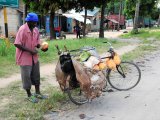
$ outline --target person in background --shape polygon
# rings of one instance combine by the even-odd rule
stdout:
[[[82,27],[80,27],[78,22],[77,22],[75,27],[74,25],[74,29],[76,32],[76,37],[77,39],[82,37],[80,36],[81,28]]]
[[[40,74],[38,56],[38,50],[36,49],[40,48],[40,44],[39,33],[38,29],[36,27],[38,21],[38,17],[37,14],[33,13],[28,13],[26,18],[25,19],[26,23],[20,27],[17,33],[16,38],[14,44],[16,48],[16,64],[20,66],[21,71],[21,75],[23,87],[25,90],[27,94],[28,98],[28,100],[34,103],[36,103],[38,102],[38,98],[41,99],[45,99],[48,97],[46,96],[41,94],[40,89]],[[31,92],[31,85],[34,85],[35,87],[35,92],[33,95]],[[43,50],[44,52],[48,50]]]

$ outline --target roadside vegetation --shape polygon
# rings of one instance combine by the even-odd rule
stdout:
[[[16,120],[35,119],[42,120],[45,113],[49,111],[55,112],[55,111],[59,112],[64,110],[64,108],[69,109],[71,104],[67,96],[60,91],[59,88],[53,87],[52,86],[48,84],[44,86],[43,85],[42,93],[46,93],[49,95],[49,99],[44,101],[42,100],[37,104],[33,104],[29,102],[25,99],[26,95],[24,91],[21,87],[21,83],[22,82],[18,81],[3,89],[0,89],[0,95],[2,99],[0,99],[0,116],[5,119],[10,120]],[[49,44],[49,48],[48,52],[44,53],[40,51],[40,59],[43,64],[49,63],[57,60],[58,59],[57,52],[55,47],[56,43],[61,49],[65,44],[69,50],[71,49],[75,49],[79,48],[83,46],[95,46],[97,49],[99,53],[103,53],[107,51],[108,49],[107,44],[102,43],[108,39],[100,39],[86,38],[88,39],[72,40],[63,40],[51,41],[47,41]],[[131,33],[126,34],[121,37],[134,40],[133,38],[136,38],[141,40],[139,47],[138,47],[134,50],[122,56],[122,60],[133,61],[131,60],[137,59],[144,56],[144,55],[154,51],[158,49],[159,43],[159,30],[154,29],[148,30],[150,29],[143,29],[140,33],[136,35],[132,35]],[[6,74],[10,74],[18,68],[16,67],[12,67],[10,66],[15,66],[15,61],[14,56],[15,52],[15,48],[12,44],[11,46],[12,47],[8,49],[7,53],[8,54],[4,56],[0,56],[0,68],[4,68],[4,70],[0,71],[0,77],[2,77],[2,72]],[[117,40],[111,41],[113,40],[107,40],[111,42],[115,49],[122,46],[130,43],[118,42]],[[44,78],[40,78],[44,81],[43,82],[47,80]],[[0,46],[3,45],[1,40]],[[9,70],[12,68],[14,70]],[[2,65],[5,64],[4,66]]]
[[[126,39],[132,39],[132,40],[136,39],[140,40],[140,44],[139,47],[138,47],[134,50],[122,56],[123,61],[124,60],[128,60],[129,61],[133,60],[137,58],[143,57],[144,55],[154,51],[158,49],[160,44],[160,29],[154,28],[147,29],[149,28],[145,29],[140,29],[138,34],[132,34],[132,32],[126,33],[128,34],[124,34],[120,37]]]
[[[153,39],[160,40],[160,29],[156,28],[142,28],[138,31],[140,32],[136,34],[134,34],[131,32],[129,32],[128,34],[124,34],[120,37],[123,38],[138,38],[143,40],[151,38]]]

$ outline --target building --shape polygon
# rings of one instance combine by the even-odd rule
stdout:
[[[90,30],[93,31],[99,31],[100,27],[100,19],[102,19],[98,16],[100,16],[100,9],[98,8],[93,9],[95,10],[87,10],[87,19],[89,19],[91,21],[90,28],[91,26]],[[85,15],[85,11],[83,9],[83,11],[79,13],[84,17]]]
[[[12,8],[8,7],[6,8],[7,12],[7,16],[8,30],[9,35],[12,34],[16,34],[16,33],[18,29],[23,23],[23,8],[24,4],[23,4],[22,0],[19,0],[19,7],[17,8]],[[5,34],[4,21],[3,7],[1,7],[0,10],[0,32],[1,30],[0,34],[4,35]]]

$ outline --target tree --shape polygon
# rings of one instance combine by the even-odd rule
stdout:
[[[134,22],[133,29],[133,33],[138,33],[138,22],[139,12],[140,0],[137,0],[135,14]]]
[[[99,38],[104,38],[104,19],[105,9],[107,4],[107,0],[101,0],[101,18],[100,25]]]
[[[140,15],[142,18],[147,17],[151,18],[154,15],[156,15],[154,14],[158,12],[155,12],[159,10],[156,7],[156,6],[158,2],[157,0],[135,0],[137,1],[131,0],[126,0],[125,11],[124,9],[125,13],[125,14],[127,18],[131,18],[135,20],[134,21],[133,34],[134,32],[137,33],[138,31],[138,20]],[[157,15],[156,19],[158,17]]]
[[[71,9],[74,8],[77,3],[76,1],[68,0],[59,0],[61,1],[53,0],[22,0],[24,1],[27,6],[28,4],[29,10],[35,11],[41,14],[50,14],[50,39],[55,39],[56,37],[54,29],[54,23],[53,23],[55,15],[55,12],[60,9],[65,12],[66,11]]]
[[[120,5],[119,9],[119,13],[118,22],[118,26],[117,30],[119,30],[120,26],[121,15],[122,7],[122,0],[119,1],[120,4],[119,7]]]
[[[146,0],[148,1],[144,0],[141,0],[140,5],[139,12],[139,16],[152,16],[155,12],[155,11],[159,10],[157,8],[158,1],[154,0]],[[135,15],[136,5],[137,2],[133,0],[126,0],[126,3],[124,11],[125,14],[128,19],[131,18],[133,19]]]
[[[87,10],[93,10],[95,6],[98,6],[96,5],[100,6],[99,2],[96,1],[98,0],[92,0],[92,4],[90,0],[84,0],[86,1],[82,0],[77,0],[77,4],[78,3],[76,7],[75,6],[76,11],[80,11],[84,9],[85,13],[84,19],[83,30],[83,37],[85,37],[86,25],[87,14]]]

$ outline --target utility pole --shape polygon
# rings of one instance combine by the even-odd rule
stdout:
[[[8,38],[8,29],[7,16],[7,10],[5,6],[3,8],[4,17],[4,21],[5,33],[5,37]]]
[[[8,37],[8,29],[7,16],[7,10],[5,6],[3,7],[4,19],[4,24],[5,30],[5,34],[6,40],[5,38],[7,46],[8,48],[10,45],[10,43]]]

